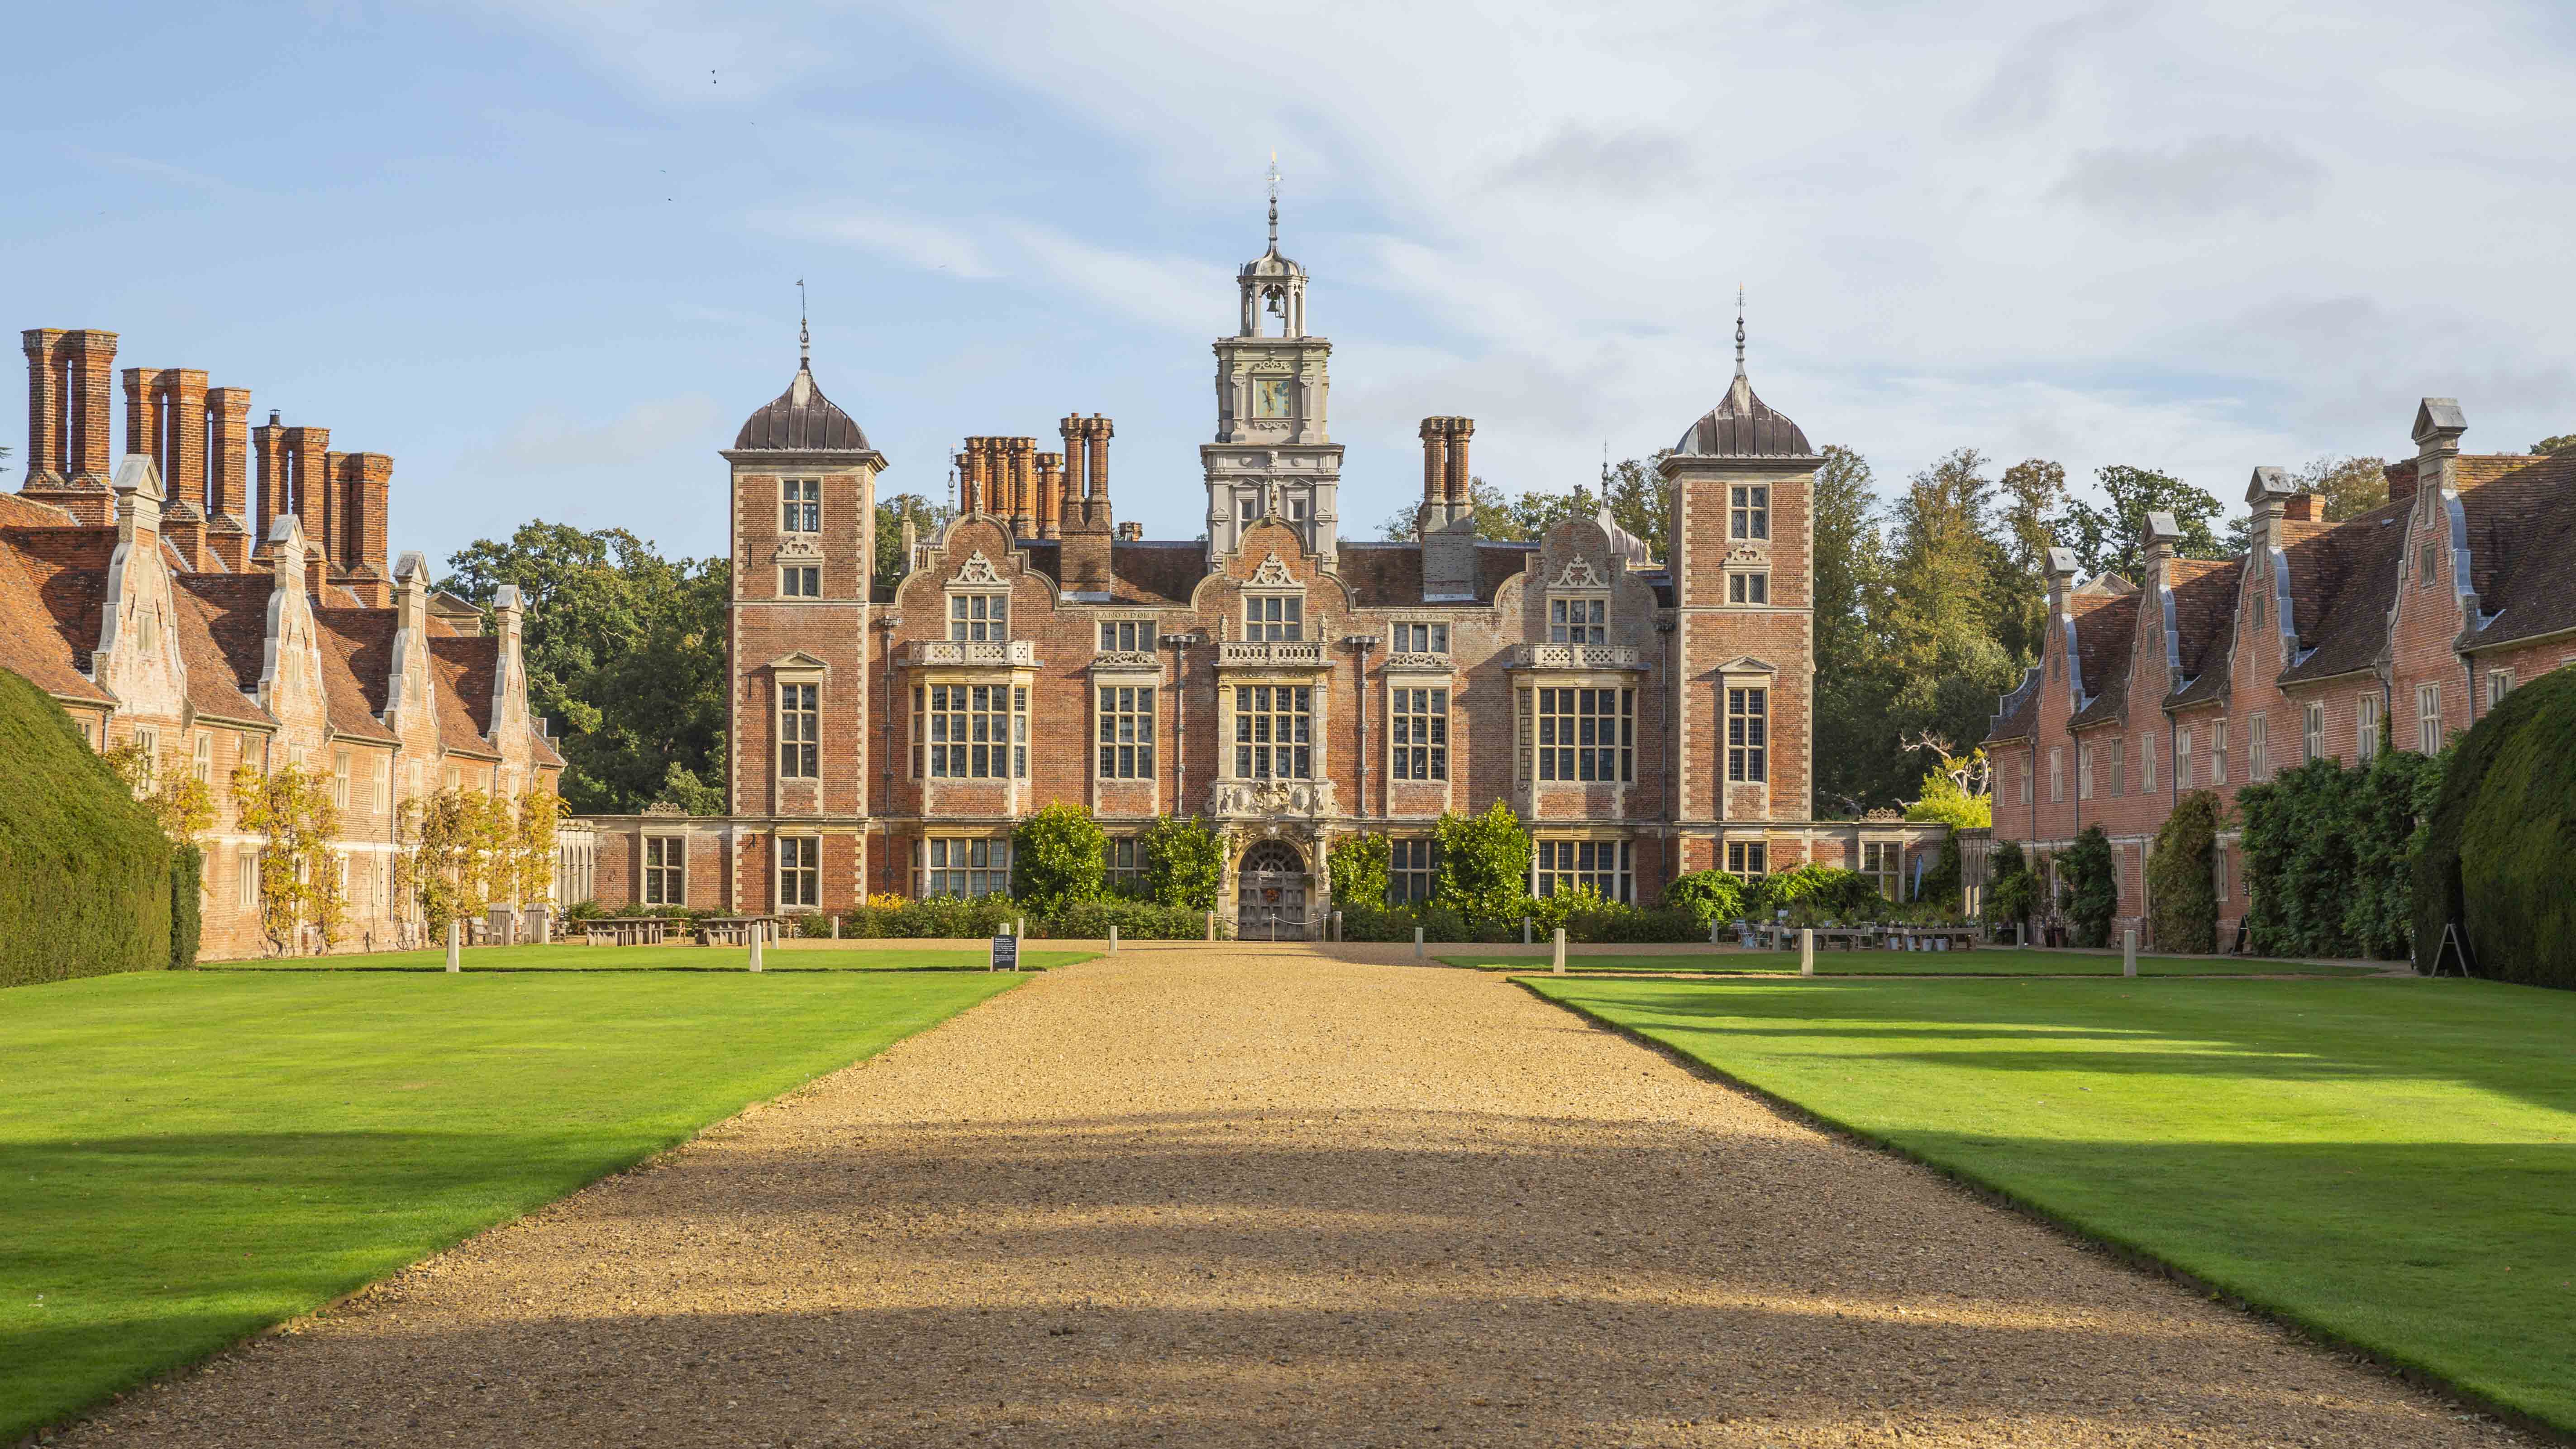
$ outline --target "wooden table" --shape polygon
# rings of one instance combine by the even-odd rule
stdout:
[[[709,947],[720,944],[748,946],[751,932],[756,929],[764,932],[764,941],[774,942],[780,939],[780,917],[747,914],[743,916],[704,918],[699,923],[700,943]]]
[[[663,944],[668,925],[664,918],[609,918],[584,923],[586,943],[590,945],[621,945]]]

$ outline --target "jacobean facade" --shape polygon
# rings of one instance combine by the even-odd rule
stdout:
[[[2365,762],[2383,749],[2435,752],[2520,683],[2576,660],[2576,455],[2464,454],[2458,445],[2468,423],[2454,399],[2426,398],[2413,421],[2416,458],[2387,468],[2390,502],[2349,520],[2324,522],[2320,498],[2300,492],[2279,467],[2255,468],[2248,486],[2250,552],[2224,561],[2178,558],[2179,531],[2169,517],[2153,514],[2143,577],[2137,584],[2113,574],[2078,586],[2072,554],[2052,549],[2045,656],[2003,702],[1985,745],[1995,765],[1995,834],[2050,859],[2088,825],[2101,824],[2113,843],[2122,926],[2146,926],[2145,858],[2180,794],[2209,787],[2224,796],[2312,758]],[[2216,863],[2221,945],[2232,941],[2249,903],[2235,835],[2222,832]],[[1973,880],[1984,848],[1967,843]]]
[[[265,838],[241,829],[231,772],[298,765],[329,779],[338,814],[346,929],[332,948],[350,951],[414,943],[419,926],[394,893],[397,803],[453,785],[512,794],[557,775],[563,764],[529,716],[520,647],[524,613],[515,589],[501,589],[488,633],[475,606],[433,591],[420,554],[386,555],[391,459],[330,451],[327,428],[249,425],[249,390],[207,387],[203,371],[125,368],[127,427],[123,453],[113,450],[110,379],[116,333],[38,329],[22,334],[29,365],[29,428],[23,489],[0,495],[0,663],[53,695],[99,751],[138,744],[161,772],[181,769],[207,785],[215,812],[204,846],[203,957],[250,958],[278,949],[261,934],[257,858]]]
[[[1610,897],[1650,903],[1676,873],[1715,866],[1754,874],[1812,860],[1875,866],[1894,886],[1939,828],[1810,821],[1811,487],[1820,460],[1796,425],[1755,398],[1740,365],[1724,396],[1661,466],[1674,486],[1668,560],[1602,515],[1561,524],[1538,543],[1479,540],[1469,496],[1471,419],[1426,418],[1418,540],[1363,543],[1338,536],[1340,448],[1328,434],[1329,341],[1307,331],[1307,274],[1276,248],[1240,269],[1238,333],[1215,341],[1217,421],[1201,453],[1209,525],[1203,540],[1146,541],[1112,523],[1108,418],[1071,414],[1057,423],[1061,452],[1024,436],[970,436],[958,456],[961,514],[934,538],[905,538],[903,578],[871,594],[875,483],[888,464],[801,364],[786,392],[746,421],[728,460],[733,564],[730,815],[598,818],[598,898],[754,912],[842,908],[871,894],[980,893],[1006,887],[1014,823],[1053,801],[1080,803],[1110,831],[1113,873],[1134,869],[1135,834],[1161,815],[1203,815],[1230,839],[1224,912],[1248,933],[1307,934],[1326,908],[1330,842],[1361,830],[1393,837],[1400,896],[1428,891],[1430,828],[1441,814],[1507,803],[1536,834],[1535,892],[1585,884]]]

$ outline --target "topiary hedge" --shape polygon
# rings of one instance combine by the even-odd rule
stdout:
[[[2148,931],[2156,950],[2207,953],[2217,950],[2218,903],[2214,882],[2215,846],[2220,804],[2215,791],[2203,789],[2183,794],[2157,835],[2147,860]]]
[[[150,813],[85,742],[65,711],[50,697],[14,672],[0,669],[0,758],[10,763],[0,774],[0,987],[170,966],[173,959],[172,849]]]
[[[2477,975],[2529,984],[2576,989],[2576,795],[2576,677],[2576,669],[2561,668],[2515,690],[2455,743],[2429,812],[2414,861],[2414,956],[2419,970],[2431,970],[2448,922],[2462,926]]]
[[[201,850],[193,845],[182,844],[172,851],[170,876],[171,944],[170,967],[175,970],[191,969],[196,963],[202,935],[202,885],[204,858]]]

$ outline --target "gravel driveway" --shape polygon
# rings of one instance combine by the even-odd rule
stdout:
[[[289,1334],[273,1335],[115,1406],[63,1442],[123,1445],[1627,1445],[2493,1445],[2522,1441],[2380,1376],[2093,1254],[1892,1159],[1828,1139],[1485,975],[1213,947],[1128,953],[1048,975],[674,1153],[444,1255]]]

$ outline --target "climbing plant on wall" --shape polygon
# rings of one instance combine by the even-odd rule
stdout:
[[[151,753],[138,741],[130,740],[107,751],[103,758],[151,813],[166,838],[179,845],[196,845],[211,824],[214,812],[210,788],[195,777],[193,769],[174,760],[156,770]]]
[[[2077,944],[2090,948],[2109,945],[2111,923],[2117,912],[2117,892],[2113,854],[2106,834],[2098,823],[2082,830],[2060,860],[2061,906],[2077,925]]]
[[[292,763],[268,774],[246,764],[235,769],[230,779],[242,829],[264,837],[258,856],[262,932],[273,949],[290,955],[298,950],[306,927],[312,928],[320,949],[329,950],[345,929],[345,891],[340,876],[341,856],[329,847],[340,826],[329,779]]]
[[[2218,908],[2214,878],[2214,852],[2221,801],[2214,791],[2203,789],[2183,794],[2157,835],[2146,865],[2151,937],[2157,949],[2203,953],[2215,951]]]
[[[1384,834],[1354,834],[1335,841],[1327,856],[1334,901],[1339,905],[1357,905],[1363,908],[1384,906],[1390,885],[1391,844]]]

